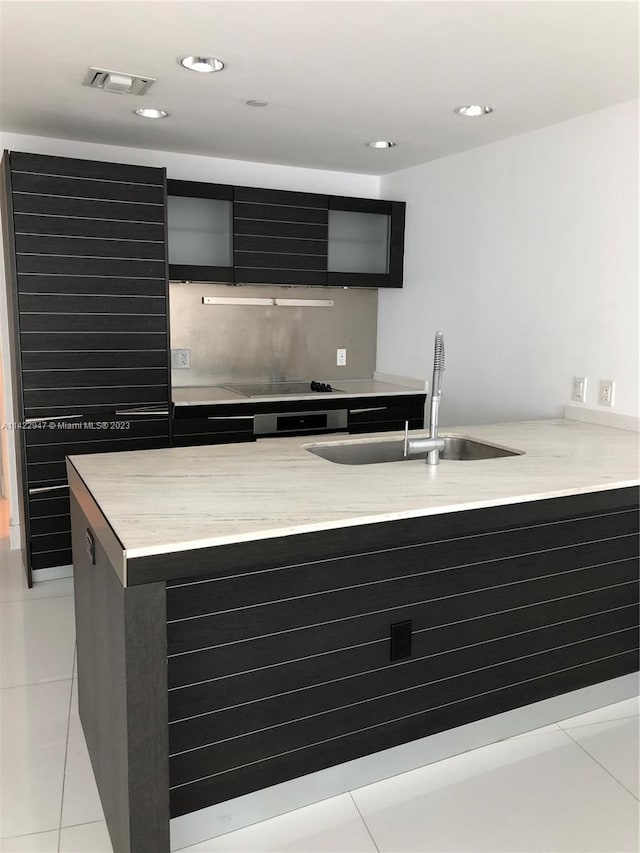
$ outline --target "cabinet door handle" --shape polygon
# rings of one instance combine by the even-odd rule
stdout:
[[[82,418],[84,416],[80,414],[75,414],[73,415],[46,416],[31,418],[26,418],[24,423],[33,423],[49,421],[66,420]]]
[[[384,406],[380,407],[376,407],[356,409],[350,409],[350,414],[354,414],[365,413],[380,411],[384,411],[389,407]]]
[[[238,420],[253,420],[254,416],[250,415],[242,416],[238,415],[236,416],[208,416],[206,420],[215,421]]]
[[[133,410],[116,410],[115,415],[118,416],[141,415],[148,415],[169,416],[169,410],[141,410],[135,409]]]
[[[29,488],[28,492],[30,495],[52,491],[57,490],[64,489],[68,489],[68,484],[61,485],[45,487],[41,487]]]

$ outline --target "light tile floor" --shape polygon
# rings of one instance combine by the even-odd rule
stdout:
[[[344,853],[425,853],[451,851],[507,853],[636,852],[639,848],[638,757],[639,701],[628,700],[394,777],[186,849],[192,853],[262,853],[268,851]],[[72,580],[48,581],[27,592],[16,552],[8,552],[7,539],[0,539],[0,674],[2,722],[0,849],[6,853],[105,853],[112,850],[77,711],[74,650]],[[0,500],[0,524],[7,513]]]

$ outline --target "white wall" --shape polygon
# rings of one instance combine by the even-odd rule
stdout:
[[[377,176],[292,167],[136,148],[122,147],[0,132],[0,150],[6,150],[163,167],[167,167],[168,178],[313,192],[374,198],[379,196],[379,180]],[[0,353],[5,357],[1,358],[4,417],[6,422],[14,421],[11,391],[6,293],[3,264],[0,260]],[[13,440],[5,440],[2,444],[6,453],[4,469],[6,490],[9,496],[11,517],[10,522],[12,548],[18,545],[17,485]]]
[[[434,331],[445,331],[446,359],[441,416],[442,424],[466,424],[561,415],[563,405],[570,402],[573,375],[589,377],[587,407],[597,408],[597,386],[601,378],[616,380],[613,412],[638,415],[638,103],[633,101],[504,141],[382,177],[380,197],[407,199],[404,291],[379,293],[377,370],[389,374],[431,376]]]

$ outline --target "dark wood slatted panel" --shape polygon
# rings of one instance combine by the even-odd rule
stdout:
[[[328,236],[328,224],[322,223],[305,223],[287,222],[251,218],[241,219],[237,218],[234,223],[235,240],[236,245],[242,245],[245,240],[254,237],[300,239],[327,242]]]
[[[509,574],[509,559],[482,571],[472,568],[460,569],[440,575],[398,580],[392,583],[358,587],[320,595],[275,602],[268,605],[236,610],[168,623],[169,653],[181,652],[223,643],[229,643],[280,631],[291,631],[309,624],[330,624],[334,621],[353,618],[379,611],[387,611],[390,621],[402,621],[408,618],[405,614],[418,605],[431,605],[430,619],[437,624],[438,613],[447,614],[447,618],[472,618],[475,608],[485,608],[485,612],[496,612],[509,606],[512,597],[516,605],[525,605],[535,600],[593,589],[599,582],[601,568],[593,566],[585,552],[580,554],[588,568],[556,572],[548,577],[544,573],[547,557],[544,553],[535,566],[526,557],[518,561],[524,575],[530,574],[532,578],[525,583],[522,578],[512,582],[503,578]],[[627,559],[637,553],[637,537],[630,536],[617,540],[611,540],[610,559],[626,561],[612,564],[608,571],[613,583],[626,581]],[[454,582],[461,585],[454,592],[447,591]],[[394,572],[393,558],[387,558],[391,563],[390,572]]]
[[[164,260],[165,249],[163,240],[153,242],[135,239],[122,240],[67,236],[30,235],[16,234],[16,250],[19,255],[36,255],[131,259],[137,260],[141,259]]]
[[[167,353],[165,348],[156,350],[138,351],[124,350],[120,351],[108,350],[88,352],[83,352],[81,358],[82,368],[78,371],[79,356],[76,351],[59,351],[25,352],[22,357],[24,383],[29,381],[27,375],[33,372],[37,373],[41,371],[65,371],[74,372],[88,371],[92,369],[107,370],[122,368],[133,371],[148,368],[161,368],[166,372]],[[130,365],[134,353],[138,367],[132,369]]]
[[[165,175],[162,169],[13,153],[10,158],[18,300],[18,328],[22,362],[21,389],[24,418],[69,415],[69,423],[56,421],[25,431],[26,483],[29,492],[27,525],[34,569],[70,562],[68,496],[54,489],[36,494],[33,490],[66,484],[65,456],[71,453],[129,450],[169,446],[169,394],[167,280],[165,237]],[[141,406],[154,407],[166,414],[146,420],[134,417],[127,430],[115,410]]]
[[[102,453],[151,449],[167,447],[167,436],[161,436],[150,438],[139,438],[127,437],[123,430],[120,438],[96,440],[92,443],[74,443],[71,439],[66,444],[49,447],[50,453],[30,454],[37,456],[47,455],[50,461],[39,461],[29,462],[27,466],[29,481],[33,487],[37,487],[55,483],[62,483],[66,481],[66,466],[65,457],[69,455],[87,453]],[[98,429],[92,434],[99,435],[102,431]]]
[[[31,530],[32,538],[34,539],[45,534],[55,533],[70,532],[71,528],[69,513],[54,515],[45,517],[35,518],[31,517]]]
[[[424,427],[426,394],[407,397],[375,398],[366,398],[350,405],[348,417],[349,432],[354,434],[377,431],[403,429],[405,421],[409,420],[409,429],[415,429]]]
[[[142,277],[157,279],[164,279],[165,267],[163,261],[130,258],[124,259],[119,259],[100,257],[63,257],[56,255],[37,254],[27,255],[17,255],[17,269],[19,274],[31,273],[57,274],[66,276],[77,275],[84,276],[88,275],[121,277],[126,276],[133,278]]]
[[[402,742],[637,669],[638,637],[638,508],[616,509],[617,497],[610,495],[611,511],[507,528],[500,526],[502,508],[480,512],[495,522],[481,534],[461,535],[342,558],[318,559],[259,568],[222,567],[220,575],[167,584],[172,816]],[[411,619],[413,627],[413,656],[400,662],[390,663],[390,624]],[[527,519],[531,511],[514,507]]]
[[[77,295],[81,294],[90,295],[122,296],[135,297],[158,297],[166,300],[166,281],[162,279],[136,278],[132,277],[74,276],[35,274],[27,274],[18,277],[18,291],[21,295],[34,294]]]
[[[69,511],[69,495],[68,486],[63,489],[43,492],[38,494],[29,495],[29,508],[31,519],[45,520],[50,517],[56,517],[68,515]]]
[[[291,683],[287,671],[291,667],[291,679],[301,678],[300,685],[306,686],[324,678],[315,674],[315,665],[322,667],[324,658],[348,653],[351,649],[384,643],[388,652],[390,621],[402,621],[385,610],[356,619],[331,623],[330,630],[323,624],[297,630],[293,649],[290,632],[271,634],[231,645],[211,646],[195,652],[178,654],[169,658],[169,685],[176,690],[175,702],[180,704],[174,720],[190,715],[189,708],[208,703],[211,692],[220,689],[235,701],[242,701],[246,691],[256,699],[268,694],[274,689],[289,689]],[[639,598],[636,581],[614,585],[606,584],[594,591],[571,593],[553,600],[537,599],[514,608],[458,619],[453,615],[450,623],[439,622],[433,608],[426,605],[411,608],[414,636],[437,629],[447,647],[458,645],[461,625],[474,643],[498,635],[503,627],[505,634],[540,624],[540,605],[544,604],[550,622],[556,622],[604,610],[620,608]],[[309,664],[309,659],[314,659],[313,668]]]
[[[166,386],[166,365],[158,368],[128,368],[119,370],[111,368],[88,369],[88,368],[60,370],[23,371],[24,388],[28,390],[109,387],[122,387],[138,385],[145,386]]]
[[[14,212],[18,213],[42,215],[52,215],[73,218],[84,217],[98,221],[109,220],[131,223],[164,223],[164,206],[155,204],[139,204],[134,202],[112,201],[101,199],[72,198],[42,195],[14,194],[13,199]]]
[[[222,771],[207,776],[196,782],[173,786],[171,790],[171,817],[177,816],[318,770],[410,741],[537,701],[635,671],[638,665],[637,651],[616,653],[610,652],[591,662],[569,661],[565,656],[556,672],[536,674],[535,669],[525,673],[516,663],[511,673],[501,672],[504,680],[510,675],[515,679],[510,686],[492,686],[484,681],[478,685],[478,694],[468,699],[455,700],[411,717],[401,718],[357,731],[346,736],[336,734],[314,746],[304,747],[277,757],[243,765],[239,764],[233,773]]]
[[[276,254],[297,255],[302,254],[326,256],[326,237],[312,240],[288,237],[254,236],[241,236],[236,236],[234,244],[237,251],[251,253]]]
[[[166,354],[166,332],[151,332],[110,330],[106,332],[89,331],[59,332],[46,331],[34,332],[22,332],[21,337],[22,353],[41,352],[100,351],[131,352],[133,363],[136,351],[157,351],[163,348]]]
[[[172,439],[174,446],[191,446],[240,442],[247,441],[255,441],[253,418],[240,416],[236,417],[214,416],[210,418],[204,417],[186,417],[174,419]]]
[[[622,610],[591,614],[588,618],[535,628],[467,646],[454,645],[442,652],[434,651],[434,636],[437,632],[419,635],[412,646],[412,658],[390,665],[388,648],[379,648],[377,662],[363,660],[369,648],[344,656],[340,663],[346,670],[336,667],[332,672],[327,665],[326,679],[312,686],[273,692],[258,700],[251,700],[240,703],[227,700],[221,704],[170,723],[170,749],[173,754],[240,736],[263,729],[279,727],[293,720],[316,716],[334,710],[337,701],[342,705],[363,703],[477,670],[496,666],[513,656],[526,657],[557,648],[637,629],[639,622],[637,607],[630,605]],[[458,643],[468,642],[468,635],[458,636]],[[360,658],[358,670],[354,657]]]
[[[359,637],[355,634],[353,623],[339,624],[336,631],[327,632],[326,627],[305,629],[297,634],[305,650],[291,649],[291,638],[286,635],[274,635],[231,647],[219,647],[169,659],[169,708],[171,720],[181,720],[197,714],[261,699],[290,691],[293,683],[298,691],[337,678],[342,678],[389,665],[389,621],[385,613],[376,617],[367,617]],[[445,625],[426,626],[418,608],[413,613],[413,653],[417,657],[446,651],[540,628],[540,601],[529,605]],[[638,606],[638,588],[635,581],[543,602],[549,625],[566,623],[599,613],[618,613],[623,619]],[[371,638],[359,643],[349,643],[364,636]]]
[[[234,203],[266,205],[271,206],[290,206],[294,208],[309,209],[317,209],[324,211],[328,209],[328,196],[314,193],[266,189],[249,187],[234,187]]]
[[[324,285],[326,281],[328,242],[328,197],[313,194],[242,188],[236,188],[234,192],[234,256],[235,278],[236,282]],[[309,229],[315,229],[310,232],[314,239],[308,241]],[[301,235],[299,225],[308,232]]]
[[[166,299],[162,296],[140,296],[136,294],[125,295],[70,294],[45,293],[47,294],[19,294],[19,309],[21,313],[56,314],[74,314],[143,315],[158,315],[166,318]]]
[[[58,331],[63,332],[94,332],[111,331],[120,333],[127,332],[166,332],[167,322],[166,315],[150,315],[133,313],[114,316],[109,314],[87,313],[32,313],[22,312],[20,316],[21,326],[23,333],[34,332],[48,333]]]
[[[13,170],[18,171],[61,176],[99,179],[118,182],[143,183],[158,186],[163,186],[162,171],[156,168],[99,161],[94,161],[18,152],[11,152],[11,165]]]
[[[484,571],[484,561],[503,561],[497,569],[505,573],[504,581],[517,580],[518,565],[526,573],[530,567],[538,568],[540,574],[588,564],[582,561],[593,557],[595,562],[607,562],[611,538],[637,534],[639,529],[638,514],[633,510],[593,516],[563,523],[529,527],[425,544],[394,551],[351,556],[342,560],[316,561],[285,567],[269,572],[268,586],[265,590],[265,573],[241,573],[242,585],[238,576],[189,581],[180,585],[168,584],[171,591],[167,599],[167,615],[169,621],[196,615],[221,612],[240,607],[252,607],[290,598],[358,588],[363,584],[377,587],[379,583],[397,584],[401,580],[430,575],[430,584],[449,579],[441,570],[455,569],[458,584],[465,573],[473,584],[475,575]],[[516,557],[522,562],[516,565],[508,561]],[[394,564],[393,575],[389,570],[390,558]],[[628,544],[633,549],[633,537],[629,537]],[[538,559],[544,553],[544,563]]]
[[[139,241],[164,242],[164,226],[162,222],[154,223],[121,221],[67,216],[45,215],[21,213],[14,216],[14,226],[16,235],[45,235],[67,237],[99,238],[103,242],[108,240],[123,241],[134,239]]]
[[[236,251],[235,254],[241,266],[248,269],[295,271],[322,271],[326,269],[326,255],[319,252],[309,253],[302,253],[248,252]]]
[[[71,547],[60,550],[50,550],[42,551],[32,550],[31,561],[32,568],[36,570],[62,566],[72,565],[73,560]]]
[[[296,270],[248,268],[235,265],[235,282],[241,284],[272,284],[293,285],[326,286],[326,272],[308,270],[303,272]]]
[[[81,442],[83,446],[97,442],[117,440],[125,436],[133,439],[156,438],[167,438],[167,416],[137,415],[117,415],[112,415],[107,421],[98,421],[91,416],[75,419],[36,422],[26,432],[27,459],[32,462],[45,461],[59,458],[57,452],[52,456],[47,456],[47,448],[68,447],[72,444],[75,448]],[[97,451],[77,448],[73,450],[65,450],[66,454]]]
[[[145,387],[133,386],[116,388],[110,387],[71,389],[59,389],[24,391],[25,413],[27,417],[42,417],[48,411],[58,410],[62,408],[69,410],[88,409],[113,408],[136,404],[166,404],[168,389],[167,384],[160,384],[155,386]]]
[[[89,178],[74,176],[70,177],[17,171],[13,168],[12,174],[13,195],[22,194],[84,199],[132,202],[139,204],[162,206],[164,202],[163,186],[108,180],[96,180]]]

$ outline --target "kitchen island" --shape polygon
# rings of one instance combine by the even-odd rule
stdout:
[[[482,732],[470,741],[461,736],[449,753],[631,695],[638,666],[638,436],[632,432],[565,420],[468,427],[445,431],[520,451],[512,457],[426,466],[421,460],[355,466],[335,464],[306,451],[309,445],[345,439],[271,438],[254,443],[74,457],[70,461],[80,714],[115,851],[168,851],[169,831],[184,843],[195,841],[184,821],[199,814],[203,839],[238,826],[231,802],[252,821],[269,813],[252,799],[262,791],[276,804],[281,793],[306,790],[307,802],[348,788],[356,772],[361,784],[446,755],[435,741],[450,733]]]

